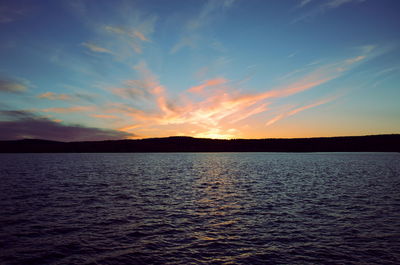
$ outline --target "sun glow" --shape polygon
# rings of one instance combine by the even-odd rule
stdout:
[[[21,135],[42,139],[69,141],[84,139],[136,139],[178,136],[187,136],[218,139],[331,136],[388,133],[398,133],[400,108],[396,100],[399,96],[399,46],[394,38],[398,31],[397,1],[330,0],[322,1],[299,0],[295,1],[265,1],[214,0],[192,1],[187,5],[181,5],[179,0],[162,1],[118,0],[74,1],[70,4],[46,4],[42,1],[27,1],[3,0],[0,5],[1,44],[0,79],[0,139],[19,139]],[[377,23],[384,29],[385,35],[373,31]],[[357,24],[352,13],[362,6],[365,10],[357,15]],[[385,6],[385,18],[374,11]],[[365,38],[355,38],[354,33],[365,34]],[[31,65],[40,65],[37,71],[32,71]],[[330,27],[323,27],[328,19]],[[30,23],[39,19],[42,23]],[[61,19],[54,20],[54,14]]]
[[[221,130],[223,129],[214,128],[212,129],[204,132],[196,133],[195,132],[194,137],[201,138],[221,139],[231,139],[238,138],[238,135],[236,135],[237,131],[236,129],[230,129],[226,131]]]

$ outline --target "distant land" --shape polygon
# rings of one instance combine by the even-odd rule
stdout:
[[[63,142],[34,139],[28,139],[8,141],[0,141],[0,153],[56,153],[109,152],[400,152],[400,134],[391,134],[389,135],[353,136],[341,137],[305,138],[281,139],[236,139],[228,140],[196,138],[182,136],[178,136],[162,138],[154,138],[130,140],[95,141],[75,142]]]

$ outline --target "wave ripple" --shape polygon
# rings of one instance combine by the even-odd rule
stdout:
[[[268,153],[238,153],[134,154],[0,154],[0,264],[400,264],[400,155],[393,153],[324,153],[298,154]]]

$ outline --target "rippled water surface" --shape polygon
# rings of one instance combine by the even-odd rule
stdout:
[[[0,154],[0,264],[400,264],[400,153],[321,153],[299,154],[271,153],[136,153],[132,154]]]

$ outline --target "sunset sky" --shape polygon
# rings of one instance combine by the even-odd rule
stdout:
[[[162,0],[103,1],[99,0],[1,0],[0,6],[0,140],[34,138],[67,141],[160,137],[180,135],[213,138],[282,138],[400,133],[400,0]]]

